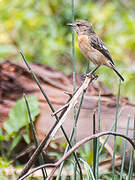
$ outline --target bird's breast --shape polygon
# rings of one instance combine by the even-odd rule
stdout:
[[[97,50],[91,46],[90,41],[87,35],[82,35],[78,36],[78,42],[80,49],[82,53],[87,59],[92,61],[94,64],[99,65],[106,64],[106,59],[104,55]]]

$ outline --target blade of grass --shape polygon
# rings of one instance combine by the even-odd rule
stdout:
[[[93,139],[93,172],[95,179],[96,177],[96,163],[97,149],[97,138]],[[93,134],[96,134],[96,124],[95,111],[93,114]]]
[[[76,63],[75,54],[75,50],[74,35],[74,30],[72,27],[72,60],[73,74],[73,89],[74,93],[76,89]],[[74,105],[74,128],[73,126],[74,130],[74,144],[76,144],[76,121],[75,123],[76,115],[76,108]],[[74,22],[74,0],[72,0],[72,22]],[[75,164],[74,169],[74,180],[76,180],[76,172],[77,168]]]
[[[87,64],[86,75],[90,70],[90,61],[88,61]]]
[[[92,169],[90,166],[86,161],[81,158],[78,159],[84,163],[84,165],[86,168],[85,169],[88,169],[89,171],[86,170],[86,174],[87,174],[87,180],[91,180],[92,179],[92,180],[95,180],[95,178]],[[88,172],[90,173],[88,174]],[[90,174],[90,175],[89,174]]]
[[[107,135],[105,138],[104,142],[101,146],[100,151],[99,149],[99,153],[100,155],[104,147],[107,142],[110,135]],[[114,130],[115,122],[115,120],[112,125],[112,126],[109,131],[110,131]],[[118,114],[118,120],[122,112],[122,108]]]
[[[96,160],[96,180],[98,180],[98,171],[99,157],[99,137],[97,140],[97,147]],[[101,105],[100,92],[99,93],[98,106],[98,134],[100,131],[100,123],[101,109]]]
[[[118,115],[119,104],[120,96],[120,92],[121,80],[119,80],[118,94],[117,99],[116,109],[115,122],[114,131],[116,132],[117,131],[117,127]],[[113,162],[112,169],[112,180],[114,180],[115,170],[115,161],[116,147],[116,137],[114,137],[114,144],[113,149],[114,147],[113,155],[112,164]]]
[[[40,90],[47,102],[49,106],[52,111],[52,112],[56,112],[55,111],[48,97],[44,91],[41,85],[40,84],[40,83],[34,72],[32,70],[23,53],[20,51],[20,53],[27,67],[32,75],[33,78],[37,84]],[[70,148],[72,148],[72,146],[69,140],[67,135],[66,134],[64,129],[62,125],[61,128],[61,129],[68,143]],[[76,156],[77,155],[73,152],[74,157],[78,165],[78,167],[81,173],[81,168]],[[57,115],[55,115],[56,121],[59,122],[59,119]]]
[[[134,152],[134,148],[131,152],[130,157],[129,167],[128,172],[128,178],[126,179],[131,180],[132,180],[133,174],[133,166]],[[134,126],[133,135],[133,139],[135,139],[135,116],[134,118]]]
[[[75,51],[74,35],[74,30],[72,27],[72,60],[73,74],[73,89],[75,92],[76,88],[76,64]],[[72,22],[74,22],[74,0],[72,0]]]
[[[132,180],[133,172],[133,159],[134,153],[135,152],[131,151],[130,158],[129,166],[127,179],[130,180]]]
[[[122,180],[123,176],[124,165],[125,161],[125,156],[126,152],[127,142],[128,141],[124,140],[123,154],[123,156],[121,166],[120,179],[121,180]],[[129,115],[128,119],[126,131],[126,135],[128,136],[129,125],[130,121],[130,117]]]
[[[37,148],[39,144],[38,145],[38,141],[35,128],[34,127],[34,126],[31,115],[30,110],[30,108],[26,97],[24,94],[24,97],[27,109],[29,118],[32,131],[32,132],[34,139],[34,140],[36,147]],[[40,154],[38,160],[39,160],[39,164],[41,165],[45,163],[44,162],[43,156],[44,155]],[[46,179],[47,175],[46,169],[44,168],[40,170],[42,170],[42,172],[44,180]]]

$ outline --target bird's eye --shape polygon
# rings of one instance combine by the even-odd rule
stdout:
[[[77,24],[79,28],[80,25],[81,24]]]

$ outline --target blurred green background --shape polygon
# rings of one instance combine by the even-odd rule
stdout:
[[[72,21],[71,0],[22,0],[24,1],[16,0],[0,0],[0,60],[10,60],[17,61],[21,59],[18,50],[22,50],[29,61],[38,62],[52,66],[68,74],[72,72],[71,46],[72,36],[71,29],[65,25]],[[75,19],[83,19],[87,20],[93,24],[95,30],[104,41],[111,53],[118,69],[125,78],[125,82],[122,83],[121,94],[128,97],[132,100],[135,100],[134,92],[135,88],[135,16],[135,0],[84,0],[86,1],[79,0],[75,0]],[[106,67],[101,67],[96,74],[100,74],[99,79],[104,82],[106,86],[110,88],[115,95],[117,93],[118,83],[118,79],[113,71]],[[76,35],[75,38],[76,64],[76,71],[83,74],[86,70],[86,62],[80,51],[76,42]],[[91,63],[89,67],[94,67]]]

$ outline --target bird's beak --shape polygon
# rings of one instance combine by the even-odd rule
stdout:
[[[67,26],[72,26],[73,28],[73,24],[72,23],[68,23]]]

